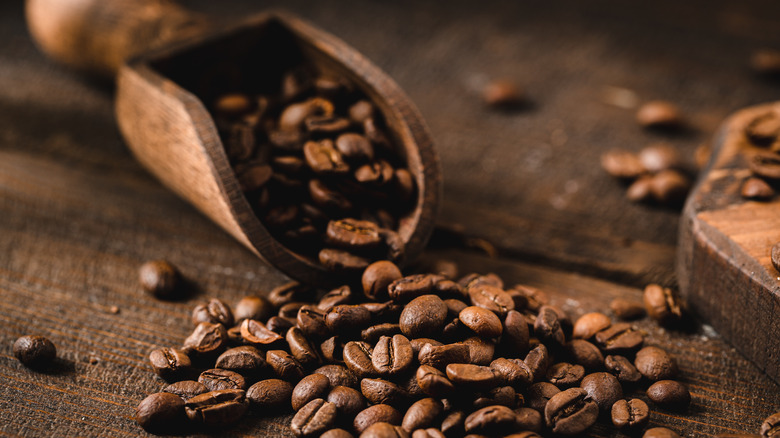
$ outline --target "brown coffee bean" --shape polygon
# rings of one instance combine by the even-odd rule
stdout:
[[[494,313],[487,309],[476,306],[469,306],[462,310],[458,316],[461,322],[479,336],[487,338],[494,338],[500,336],[503,330],[501,321]]]
[[[314,292],[311,287],[295,282],[289,282],[273,289],[268,295],[268,299],[275,307],[279,308],[286,304],[296,301],[310,301]]]
[[[608,415],[612,406],[615,402],[623,397],[623,391],[620,383],[614,375],[604,372],[598,372],[587,375],[583,378],[580,387],[586,391],[589,398],[597,403],[600,412]]]
[[[339,429],[332,429],[327,431],[320,436],[320,438],[354,438],[352,434],[347,431],[343,429],[337,428]]]
[[[263,353],[253,346],[241,346],[229,349],[222,353],[217,359],[215,367],[240,373],[246,373],[250,374],[258,372],[266,366]]]
[[[598,312],[593,312],[585,314],[579,318],[577,320],[574,325],[572,336],[575,338],[586,339],[586,340],[591,338],[598,332],[606,329],[611,325],[611,321],[608,316]]]
[[[768,200],[775,196],[775,190],[766,182],[763,179],[755,177],[750,177],[744,181],[741,187],[740,193],[743,198],[755,200]]]
[[[657,347],[647,346],[637,352],[635,360],[635,365],[638,371],[645,377],[652,381],[667,380],[675,377],[677,373],[677,366],[673,358],[664,350]]]
[[[388,322],[397,324],[404,306],[388,301],[379,303],[371,302],[361,303],[360,305],[368,310],[371,314],[371,322],[378,323]]]
[[[616,298],[610,302],[610,308],[617,318],[624,320],[633,320],[641,318],[645,316],[645,310],[642,303],[621,298]]]
[[[639,399],[618,400],[611,406],[611,418],[614,426],[623,431],[631,431],[640,430],[646,427],[649,422],[650,416],[649,409],[646,403]]]
[[[165,392],[148,395],[138,406],[135,412],[135,420],[143,429],[149,432],[167,432],[173,430],[181,423],[184,418],[184,407],[185,403],[183,399],[177,395]]]
[[[280,344],[283,339],[278,333],[270,330],[261,322],[250,319],[246,319],[241,324],[240,329],[241,337],[249,344],[261,347],[266,347]]]
[[[536,432],[530,431],[526,431],[522,432],[516,433],[509,435],[508,435],[504,438],[541,438],[541,435],[537,434]]]
[[[424,337],[437,334],[446,322],[447,314],[447,306],[437,295],[424,295],[411,300],[404,308],[400,317],[399,324],[404,335],[411,337]]]
[[[359,433],[363,432],[375,423],[388,423],[392,425],[400,425],[402,420],[402,416],[394,407],[384,404],[378,404],[376,405],[370,406],[356,415],[353,422],[354,429]]]
[[[580,365],[575,365],[564,362],[557,363],[548,368],[546,375],[549,382],[562,389],[570,387],[577,386],[583,378],[585,374],[585,369]]]
[[[451,412],[447,414],[442,422],[441,428],[442,432],[449,436],[462,436],[464,432],[466,414],[463,411],[457,410]],[[445,411],[446,413],[446,406]]]
[[[472,305],[481,307],[491,311],[502,317],[504,317],[509,310],[514,310],[514,301],[510,295],[500,288],[489,284],[475,284],[467,288],[470,300]]]
[[[642,377],[641,373],[637,370],[630,360],[622,356],[616,355],[610,355],[605,357],[605,364],[607,371],[615,375],[620,382],[626,384],[631,384],[639,382]]]
[[[280,307],[277,316],[287,319],[296,319],[297,315],[301,308],[306,307],[310,307],[309,303],[303,302],[290,302]]]
[[[660,172],[667,169],[678,168],[683,164],[678,149],[669,144],[665,143],[658,143],[646,147],[641,150],[638,157],[643,167],[648,171],[652,173]]]
[[[682,318],[683,310],[680,300],[676,293],[669,288],[665,288],[656,284],[651,284],[645,287],[643,298],[645,307],[649,316],[664,325],[676,324]]]
[[[653,175],[650,181],[650,192],[654,199],[659,202],[664,204],[668,204],[684,200],[691,186],[691,182],[687,176],[676,170],[670,169],[665,170]]]
[[[604,358],[600,350],[593,344],[587,341],[580,339],[574,339],[566,345],[566,350],[572,358],[574,363],[580,364],[587,370],[595,370],[603,368],[604,364]]]
[[[526,386],[532,382],[532,373],[522,360],[518,359],[514,359],[498,358],[490,363],[490,368],[494,370],[499,376],[503,384],[517,388]]]
[[[200,374],[198,381],[205,386],[211,391],[215,391],[229,389],[246,389],[246,382],[243,376],[235,372],[223,369],[216,368],[214,369],[206,370]]]
[[[319,251],[318,258],[321,264],[328,270],[336,272],[353,272],[365,269],[369,265],[370,261],[367,258],[353,254],[347,251],[329,248],[326,248]]]
[[[661,427],[657,427],[655,428],[651,428],[646,430],[641,438],[681,438],[680,435],[669,429]]]
[[[154,371],[161,377],[166,380],[175,380],[188,374],[191,370],[191,362],[189,357],[183,351],[172,348],[160,348],[152,351],[148,357]]]
[[[780,114],[774,111],[770,111],[755,118],[745,127],[745,135],[750,143],[756,146],[766,147],[771,145],[777,140],[780,135]]]
[[[293,327],[297,323],[296,319],[285,318],[274,316],[269,318],[265,325],[266,329],[280,336],[286,334],[289,329]],[[260,337],[262,337],[262,334],[256,334]],[[277,339],[271,343],[280,341]]]
[[[326,398],[331,389],[330,382],[324,375],[318,374],[312,374],[301,379],[292,391],[291,400],[291,404],[294,411],[298,411],[309,402],[318,398]]]
[[[475,273],[471,273],[466,275],[457,281],[463,288],[467,290],[485,285],[492,286],[503,290],[504,285],[503,280],[497,275],[493,273],[489,273],[484,275]]]
[[[367,138],[359,134],[353,133],[346,133],[340,135],[335,142],[336,148],[346,160],[372,160],[374,156],[374,152],[373,147]]]
[[[296,319],[297,321],[297,325],[306,336],[312,338],[321,338],[329,333],[325,320],[325,313],[316,307],[311,305],[304,305],[298,310]]]
[[[139,281],[143,289],[148,293],[159,299],[170,299],[176,297],[179,291],[180,275],[176,267],[169,262],[164,260],[155,260],[143,264],[139,269]]]
[[[333,220],[328,223],[326,233],[326,242],[331,245],[347,249],[356,250],[363,250],[373,248],[377,246],[381,243],[378,226],[372,222],[348,218],[339,220]]]
[[[384,422],[379,422],[373,424],[360,434],[360,438],[409,438],[409,434],[399,426],[394,425]]]
[[[404,404],[408,398],[408,394],[404,389],[392,382],[382,379],[363,378],[360,384],[361,392],[368,401],[373,404],[386,404],[394,406],[398,406]]]
[[[518,394],[512,386],[498,386],[500,387],[493,388],[486,392],[481,392],[476,394],[476,398],[472,405],[473,409],[480,409],[485,407],[499,405],[508,407],[513,410],[518,404]],[[521,399],[522,395],[519,395]]]
[[[284,350],[270,350],[266,352],[266,361],[273,371],[276,376],[285,380],[292,382],[298,382],[304,375],[304,371],[303,367],[294,357]]]
[[[509,431],[515,426],[516,415],[509,407],[496,405],[497,406],[489,406],[478,410],[469,415],[465,420],[465,432],[470,433],[503,434]]]
[[[287,332],[285,339],[287,341],[291,354],[299,363],[305,367],[321,365],[322,361],[318,351],[301,330],[297,327],[292,327]]]
[[[257,296],[248,296],[243,298],[236,304],[235,311],[233,312],[236,322],[240,322],[246,319],[252,319],[262,321],[264,321],[273,316],[273,306],[269,300],[263,297]]]
[[[637,155],[629,151],[620,149],[613,149],[601,155],[601,166],[608,174],[614,177],[624,179],[635,179],[647,171],[643,166]]]
[[[255,406],[261,409],[289,409],[294,388],[289,382],[279,379],[266,379],[258,382],[250,386],[246,393],[246,398]]]
[[[495,344],[491,341],[477,336],[473,336],[464,340],[461,342],[469,348],[469,362],[473,364],[487,366],[492,362],[495,355]]]
[[[402,420],[402,427],[405,431],[410,433],[418,429],[423,429],[432,426],[434,423],[443,412],[444,408],[441,401],[433,398],[424,398],[412,404],[408,409]]]
[[[594,424],[598,418],[599,410],[597,403],[589,399],[586,391],[580,388],[571,388],[552,396],[545,407],[545,419],[547,426],[551,428],[554,433],[565,435],[575,435],[579,434]]]
[[[353,296],[351,289],[348,285],[343,285],[343,286],[333,289],[323,296],[319,301],[317,305],[317,308],[325,312],[327,312],[335,306],[348,304],[352,300]]]
[[[419,388],[426,394],[436,397],[444,397],[454,392],[455,387],[447,378],[445,373],[431,366],[425,365],[421,365],[417,370],[415,377]]]
[[[550,398],[562,391],[554,385],[547,382],[539,382],[530,386],[526,392],[526,402],[529,407],[541,413],[543,413],[546,406]]]
[[[357,376],[361,378],[374,375],[376,371],[373,365],[372,354],[373,356],[373,350],[369,343],[358,341],[351,341],[344,345],[343,356],[344,362],[348,369],[352,371]]]
[[[430,274],[419,274],[404,277],[397,279],[390,283],[387,290],[390,298],[395,302],[408,302],[416,298],[433,292],[437,283],[446,279],[442,276]]]
[[[407,338],[402,335],[396,335],[392,337],[382,336],[375,346],[371,355],[372,364],[378,374],[384,376],[390,376],[402,373],[409,369],[412,364],[414,357],[411,344]]]
[[[482,96],[485,103],[489,106],[498,109],[513,109],[518,107],[524,103],[525,99],[525,93],[513,81],[506,79],[498,79],[490,82],[485,86],[482,92]]]
[[[541,432],[544,426],[544,420],[540,412],[530,408],[522,407],[515,410],[517,429],[520,429],[533,432]]]
[[[413,352],[415,356],[419,356],[420,351],[426,344],[430,344],[434,346],[440,346],[445,345],[441,342],[430,338],[417,338],[410,340],[412,346]]]
[[[305,143],[303,148],[304,156],[309,167],[312,171],[318,174],[332,174],[345,173],[349,171],[349,166],[344,160],[340,152],[336,149],[332,140],[328,139],[318,141],[309,141]]]
[[[632,328],[630,324],[624,323],[619,323],[611,326],[605,330],[598,332],[595,336],[596,343],[603,351],[611,353],[632,352],[639,349],[644,341],[644,335]]]
[[[561,345],[565,342],[565,335],[557,312],[549,306],[543,306],[539,311],[534,326],[534,332],[542,341],[546,341]]]
[[[450,364],[446,366],[445,371],[448,378],[454,385],[463,385],[472,388],[477,387],[482,389],[491,388],[497,385],[500,381],[500,377],[496,371],[489,367],[470,364]]]
[[[350,421],[360,412],[366,408],[366,401],[363,395],[358,391],[352,388],[344,386],[336,386],[330,390],[327,396],[327,401],[336,405],[340,418]]]
[[[192,312],[192,318],[193,324],[198,324],[202,322],[206,322],[225,325],[223,326],[228,327],[233,325],[234,318],[229,306],[224,302],[218,299],[210,299],[207,303],[197,305]]]
[[[362,285],[364,293],[368,298],[378,300],[386,299],[388,295],[388,286],[392,283],[402,278],[401,270],[392,262],[384,260],[375,262],[368,266],[365,270],[362,276]]]
[[[192,380],[183,380],[171,384],[165,387],[161,392],[169,393],[177,395],[186,401],[195,396],[208,392],[210,391],[206,386],[199,382]]]
[[[653,188],[652,190],[654,180],[653,176],[643,176],[640,177],[630,185],[626,191],[626,198],[632,202],[646,202],[654,199]]]
[[[249,97],[244,94],[236,93],[231,93],[220,96],[214,103],[214,110],[222,115],[233,117],[243,114],[251,110],[252,104]]]
[[[226,389],[224,390],[212,391],[194,397],[187,401],[184,406],[187,417],[193,422],[197,423],[201,423],[207,426],[224,425],[234,423],[246,413],[249,403],[245,396],[245,391],[238,389]]]
[[[677,106],[670,102],[660,101],[650,101],[642,105],[638,110],[636,116],[636,120],[642,127],[649,128],[680,128],[683,124],[683,118],[681,113]]]
[[[383,336],[391,337],[401,333],[400,325],[396,323],[384,323],[371,326],[361,331],[361,339],[366,342],[375,343]]]
[[[360,100],[354,104],[350,107],[348,112],[351,120],[357,123],[362,123],[366,120],[373,117],[374,113],[374,107],[370,101],[366,100]]]
[[[359,380],[349,369],[342,365],[330,364],[332,365],[325,365],[313,371],[315,373],[325,375],[329,380],[332,387],[339,386],[346,386],[354,388],[358,388]]]
[[[318,436],[329,429],[335,424],[337,412],[335,405],[322,399],[316,399],[309,402],[298,411],[292,419],[290,426],[293,432],[297,436]]]
[[[350,124],[349,120],[345,118],[333,116],[310,116],[304,121],[305,129],[313,136],[333,136],[349,128]]]
[[[301,129],[305,119],[315,115],[323,115],[328,116],[333,114],[334,110],[333,104],[329,101],[322,98],[316,97],[302,102],[293,104],[284,109],[279,118],[279,129],[286,131],[296,131]]]
[[[774,438],[780,435],[780,412],[773,414],[764,420],[761,426],[760,431],[762,438]]]
[[[215,324],[207,322],[201,322],[195,329],[189,337],[185,339],[183,346],[197,355],[204,356],[215,355],[223,350],[227,344],[228,340],[227,332],[225,328],[222,324]]]
[[[660,380],[651,385],[647,390],[647,394],[648,398],[662,407],[674,410],[683,410],[687,408],[691,400],[690,394],[687,388],[682,384],[673,380]]]
[[[757,151],[752,153],[748,159],[748,166],[752,173],[756,175],[767,179],[774,180],[780,179],[780,155],[771,151]]]
[[[242,192],[247,192],[256,191],[263,188],[270,181],[273,174],[273,169],[268,164],[255,164],[249,166],[237,175]],[[251,129],[247,127],[238,132],[247,133],[231,142],[231,146],[230,155],[250,155],[253,153],[254,141],[254,136]]]
[[[426,429],[419,429],[414,431],[411,436],[413,438],[446,438],[446,435],[438,429],[434,428],[428,428]]]
[[[501,339],[501,349],[504,355],[508,355],[512,357],[519,357],[527,352],[529,348],[529,344],[530,334],[527,323],[521,313],[510,309],[507,313],[503,321],[503,333]]]
[[[532,373],[534,381],[539,381],[545,377],[547,368],[552,364],[548,350],[544,344],[539,344],[530,351],[525,357],[524,362]]]
[[[358,331],[367,326],[371,321],[371,313],[364,307],[357,305],[348,305],[344,304],[335,306],[328,311],[325,316],[325,325],[330,332],[335,333],[346,333]]]

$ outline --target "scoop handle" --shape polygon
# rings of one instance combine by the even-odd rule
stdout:
[[[200,33],[207,27],[205,18],[173,2],[165,0],[26,0],[26,19],[31,35],[41,50],[53,59],[89,74],[113,78],[121,65],[129,58],[146,52],[166,43]]]

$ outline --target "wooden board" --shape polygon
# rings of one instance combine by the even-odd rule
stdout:
[[[600,153],[616,146],[637,150],[652,141],[668,140],[679,146],[692,163],[693,148],[710,138],[721,119],[738,108],[780,98],[780,86],[753,77],[745,66],[751,49],[780,44],[777,2],[654,2],[652,6],[611,1],[538,3],[518,2],[416,2],[368,3],[356,0],[332,3],[297,0],[262,4],[284,6],[352,44],[396,79],[420,108],[429,125],[442,157],[445,189],[441,224],[463,226],[467,234],[491,240],[499,249],[498,261],[447,250],[465,269],[494,270],[510,279],[548,288],[558,303],[578,312],[601,309],[616,295],[636,296],[647,281],[675,284],[673,261],[679,212],[626,203],[623,188],[597,167]],[[123,144],[114,123],[111,92],[59,68],[38,53],[25,32],[21,5],[9,1],[0,5],[0,216],[0,355],[0,434],[15,436],[84,435],[138,435],[141,431],[130,418],[140,398],[162,385],[144,364],[150,348],[179,343],[189,331],[188,314],[195,302],[213,294],[232,301],[247,293],[264,292],[287,280],[158,183],[136,163]],[[688,416],[654,412],[654,424],[668,424],[692,437],[721,432],[755,431],[765,415],[780,410],[780,388],[708,329],[691,334],[665,332],[643,321],[653,341],[677,354],[695,402]],[[695,129],[687,135],[671,137],[643,131],[633,123],[634,110],[603,103],[608,87],[631,89],[639,99],[672,98],[687,112]],[[164,304],[146,297],[136,285],[136,269],[145,259],[169,257],[197,285],[188,301]],[[510,76],[527,85],[535,107],[521,113],[493,113],[480,106],[479,85],[497,76]],[[48,335],[61,349],[60,373],[30,373],[10,356],[11,342],[22,333]],[[230,20],[257,10],[256,1],[214,2],[190,1],[195,9]],[[255,419],[230,432],[251,435],[286,433],[284,419]],[[608,429],[598,428],[594,436],[610,436]]]

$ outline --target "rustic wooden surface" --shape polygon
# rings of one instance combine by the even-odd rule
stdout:
[[[598,168],[599,153],[616,146],[638,150],[650,142],[667,139],[680,147],[690,159],[697,144],[708,141],[720,120],[739,107],[780,99],[780,85],[751,76],[746,63],[751,49],[780,45],[780,4],[771,2],[662,1],[640,5],[614,1],[508,2],[307,2],[264,2],[263,6],[283,5],[350,43],[395,78],[418,105],[429,124],[442,158],[445,190],[441,224],[462,226],[468,234],[494,241],[501,257],[497,260],[459,250],[437,251],[459,262],[463,271],[494,271],[513,281],[545,287],[559,304],[576,314],[605,308],[612,296],[637,296],[648,280],[674,285],[674,257],[679,211],[630,204],[623,199],[624,189]],[[12,436],[115,436],[143,434],[131,418],[135,406],[145,395],[163,386],[144,363],[150,348],[179,344],[189,331],[188,314],[194,303],[214,294],[232,302],[247,293],[264,292],[287,279],[261,262],[199,213],[160,185],[131,158],[115,126],[110,88],[85,81],[46,60],[33,46],[25,30],[21,4],[5,2],[0,10],[0,241],[0,434]],[[691,333],[667,332],[643,320],[651,342],[674,352],[693,393],[693,404],[686,416],[655,410],[652,423],[669,425],[689,437],[757,430],[763,417],[780,409],[780,388],[705,327]],[[693,129],[677,137],[643,132],[633,122],[633,110],[604,103],[611,86],[633,90],[640,99],[663,98],[676,100],[689,116]],[[172,259],[193,283],[192,295],[181,303],[158,302],[142,294],[136,282],[136,267],[148,258]],[[508,114],[489,112],[479,104],[478,89],[487,79],[507,75],[526,85],[535,105],[526,111]],[[58,345],[60,360],[55,373],[34,373],[21,366],[10,354],[13,339],[28,332],[48,336]],[[252,418],[226,434],[262,436],[287,433],[283,419]],[[257,2],[237,1],[223,5],[199,0],[191,3],[194,9],[228,19],[256,10]],[[598,427],[594,436],[612,436],[610,429]]]

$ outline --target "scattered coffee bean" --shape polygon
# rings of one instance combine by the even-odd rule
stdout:
[[[522,407],[515,410],[517,429],[538,433],[542,431],[544,426],[544,420],[540,412],[530,408]]]
[[[643,438],[681,438],[680,435],[669,429],[661,427],[657,427],[655,428],[651,428],[646,430],[642,437]]]
[[[490,368],[494,370],[498,375],[502,383],[516,388],[526,387],[529,383],[530,384],[533,378],[531,371],[521,359],[514,359],[498,358],[490,363]]]
[[[644,341],[644,335],[638,331],[634,330],[630,324],[626,323],[617,323],[595,335],[595,340],[597,344],[603,351],[611,353],[626,353],[635,351],[639,349]]]
[[[342,419],[350,421],[360,412],[366,408],[366,398],[358,391],[356,389],[344,386],[335,386],[327,395],[327,401],[336,405],[339,415]]]
[[[221,324],[217,324],[206,322],[200,322],[191,335],[185,340],[183,344],[185,348],[190,350],[197,355],[202,356],[209,356],[218,354],[224,349],[228,342],[228,336],[225,327]]]
[[[489,340],[482,339],[481,337],[470,337],[461,342],[468,347],[469,353],[469,361],[473,364],[487,366],[492,362],[495,354],[495,344]]]
[[[207,322],[217,324],[221,324],[226,327],[232,326],[234,320],[232,312],[229,306],[224,302],[218,299],[210,299],[207,303],[196,306],[192,313],[192,318],[193,324],[198,324],[202,322]]]
[[[306,404],[311,401],[318,398],[326,398],[331,388],[329,380],[324,376],[320,374],[312,374],[301,379],[292,391],[291,402],[293,410],[298,411]]]
[[[372,425],[378,423],[388,423],[392,425],[400,426],[402,419],[402,415],[394,408],[386,404],[377,404],[368,407],[356,415],[353,421],[353,427],[358,433],[362,433]]]
[[[516,108],[522,105],[525,101],[525,93],[518,86],[515,82],[507,79],[498,79],[490,82],[483,88],[483,99],[486,104],[493,108],[506,110]]]
[[[499,287],[489,284],[482,284],[476,283],[467,287],[470,300],[472,305],[481,307],[491,311],[502,317],[504,317],[509,310],[514,310],[514,301],[509,294]]]
[[[402,421],[402,427],[406,432],[410,433],[418,429],[424,429],[432,426],[439,416],[443,413],[444,407],[441,401],[433,398],[424,398],[417,401],[410,406],[406,412]]]
[[[642,175],[646,170],[636,154],[625,150],[615,149],[602,154],[601,159],[601,166],[611,176],[622,179],[635,179]]]
[[[621,298],[616,298],[610,302],[610,308],[617,318],[626,321],[642,318],[645,314],[645,310],[642,303]]]
[[[456,385],[462,385],[473,388],[477,387],[482,389],[496,386],[500,381],[500,377],[497,372],[489,367],[470,364],[450,364],[446,366],[446,375],[451,382]]]
[[[591,338],[598,332],[606,329],[611,325],[611,321],[608,316],[602,313],[592,312],[593,313],[588,313],[578,318],[574,325],[572,336],[575,338],[586,339],[586,340]]]
[[[56,357],[56,347],[51,341],[44,337],[33,335],[26,335],[18,338],[13,345],[13,353],[16,358],[25,365],[34,369],[41,369],[51,364]]]
[[[143,289],[148,293],[157,298],[164,299],[168,299],[175,298],[179,289],[180,275],[177,269],[170,263],[164,260],[155,260],[143,264],[139,269],[139,281]]]
[[[273,371],[275,375],[282,379],[292,382],[296,382],[305,376],[303,367],[294,357],[284,350],[270,350],[266,352],[266,361]]]
[[[292,327],[287,332],[285,339],[288,344],[290,352],[295,359],[302,365],[305,367],[310,366],[316,366],[321,364],[322,360],[319,353],[302,331],[297,327]]]
[[[402,278],[401,270],[395,264],[389,261],[383,260],[372,263],[366,268],[362,277],[362,284],[364,293],[368,298],[378,300],[386,299],[388,295],[388,286],[395,281]]]
[[[374,367],[372,358],[373,350],[369,343],[359,341],[351,341],[344,345],[343,357],[346,365],[356,376],[361,378],[374,375],[376,371]]]
[[[261,348],[279,344],[283,340],[282,336],[266,327],[266,325],[261,322],[250,319],[245,319],[240,326],[240,334],[244,341],[250,344]]]
[[[236,305],[234,315],[236,322],[240,322],[246,319],[251,319],[260,321],[264,321],[273,316],[273,306],[268,299],[258,296],[248,296],[241,299]]]
[[[615,355],[610,355],[605,357],[605,366],[609,372],[616,376],[619,381],[626,384],[633,384],[639,382],[642,377],[641,373],[636,368],[626,357]]]
[[[361,331],[361,335],[360,336],[363,341],[370,343],[375,343],[383,336],[391,337],[395,335],[401,334],[400,324],[395,323],[383,323],[381,324],[373,325]]]
[[[547,368],[551,365],[551,361],[548,349],[544,344],[539,344],[530,351],[525,357],[524,362],[527,365],[533,376],[533,381],[539,381],[545,377]]]
[[[580,365],[575,365],[564,362],[554,364],[547,369],[547,380],[559,388],[563,389],[578,385],[585,375],[585,369]]]
[[[319,438],[354,438],[352,434],[347,431],[343,429],[338,428],[336,429],[331,429],[322,434]]]
[[[474,412],[465,419],[465,432],[470,433],[503,434],[511,430],[515,426],[516,416],[514,412],[509,408],[505,406],[488,406]]]
[[[359,436],[362,438],[408,438],[409,434],[399,426],[384,422],[379,422],[371,425]]]
[[[175,380],[188,374],[191,370],[191,362],[189,356],[180,350],[172,348],[160,348],[152,351],[148,357],[154,371],[162,378],[166,380]]]
[[[587,370],[594,370],[602,368],[604,365],[604,358],[600,350],[593,344],[587,341],[580,339],[574,339],[566,345],[566,350],[572,358],[574,362],[583,366]]]
[[[249,402],[246,400],[245,391],[238,389],[226,389],[224,390],[212,391],[193,397],[184,404],[186,415],[191,421],[209,426],[232,424],[242,417],[247,411]]]
[[[252,405],[262,409],[279,409],[289,407],[294,389],[290,383],[284,380],[278,379],[266,379],[258,382],[249,387],[246,393],[246,398],[250,401]]]
[[[755,177],[750,177],[744,181],[741,187],[740,193],[743,198],[754,200],[765,201],[774,197],[775,193],[774,189],[766,182],[763,179]]]
[[[244,373],[250,375],[263,369],[266,365],[263,353],[253,346],[240,346],[229,349],[224,352],[217,358],[215,366],[218,368],[239,373]]]
[[[409,337],[424,337],[437,334],[444,325],[446,321],[448,309],[445,303],[437,295],[423,295],[412,300],[406,305],[401,314],[399,322],[403,334]]]
[[[337,305],[347,304],[352,301],[353,295],[351,289],[347,284],[332,290],[323,296],[319,301],[317,305],[317,308],[325,312],[327,312]]]
[[[682,162],[678,149],[667,143],[656,143],[643,148],[638,155],[639,160],[643,168],[647,171],[653,173],[657,173],[668,169],[681,168]]]
[[[642,105],[638,110],[636,116],[636,120],[642,127],[649,128],[665,128],[663,129],[680,128],[683,124],[683,117],[678,107],[671,102],[656,100],[658,101],[650,101]]]
[[[336,421],[337,411],[335,405],[322,399],[315,399],[308,403],[299,410],[297,412],[291,421],[291,429],[296,436],[318,436],[332,427]]]
[[[207,370],[201,373],[197,380],[212,391],[216,391],[230,389],[246,389],[246,382],[242,375],[228,370],[216,368],[216,369]]]
[[[687,408],[691,400],[690,394],[687,388],[682,384],[673,380],[660,380],[651,385],[647,390],[647,394],[648,398],[659,405],[666,408],[676,410],[683,410]]]
[[[612,406],[615,402],[623,397],[623,392],[621,384],[614,375],[604,372],[598,372],[587,375],[583,378],[580,387],[587,393],[589,398],[597,403],[600,412],[608,416]]]
[[[372,364],[377,373],[384,376],[390,376],[402,373],[408,370],[413,362],[414,356],[411,344],[407,338],[402,335],[396,335],[392,337],[382,336],[375,346],[371,355]]]
[[[779,412],[772,415],[765,419],[761,426],[760,431],[762,438],[774,438],[780,436],[780,412]]]
[[[398,385],[387,380],[381,379],[365,378],[361,380],[360,386],[361,392],[366,399],[371,403],[376,404],[385,404],[393,406],[399,406],[405,403],[408,399],[408,393]]]
[[[672,325],[681,321],[683,314],[683,310],[681,302],[676,293],[669,288],[665,288],[656,284],[651,284],[645,287],[643,298],[646,310],[649,316],[664,325]]]
[[[358,332],[369,324],[371,320],[371,313],[364,307],[357,305],[348,305],[344,304],[335,306],[329,310],[325,316],[325,326],[331,333],[343,333]]]
[[[548,306],[542,306],[539,310],[534,326],[534,333],[543,341],[550,341],[554,345],[562,345],[565,341],[565,335],[559,319],[558,314],[554,309]]]
[[[164,392],[148,395],[138,406],[135,412],[135,420],[145,431],[161,433],[172,431],[184,418],[184,409],[185,403],[182,398],[175,394]]]
[[[547,382],[539,382],[530,386],[526,392],[526,402],[529,407],[542,413],[543,413],[548,401],[555,395],[562,391],[554,385]]]
[[[551,397],[545,407],[545,419],[547,426],[551,428],[554,433],[565,435],[575,435],[579,434],[594,424],[598,418],[599,410],[597,403],[590,399],[586,391],[580,388],[570,388]]]
[[[639,399],[618,400],[611,406],[611,417],[613,425],[622,431],[628,432],[641,430],[648,424],[650,416],[649,409],[646,403]]]
[[[522,314],[514,309],[507,312],[503,322],[503,331],[500,344],[503,354],[513,357],[519,357],[527,352],[529,348],[530,332],[527,324]]]
[[[487,338],[494,338],[500,336],[503,330],[501,321],[496,314],[484,308],[476,306],[468,306],[459,313],[458,317],[463,324],[479,336]]]
[[[193,380],[183,380],[171,384],[165,387],[161,392],[169,393],[177,395],[186,401],[198,395],[209,392],[209,389],[201,383]]]
[[[332,387],[341,386],[346,386],[354,388],[358,387],[359,380],[352,372],[342,365],[337,365],[331,364],[329,365],[325,365],[313,371],[315,373],[325,375],[329,380]]]
[[[421,365],[417,370],[415,377],[418,385],[424,393],[436,397],[444,397],[454,392],[455,387],[447,377],[445,373],[434,367],[426,365]]]
[[[675,377],[677,373],[677,366],[674,360],[665,350],[652,346],[646,346],[636,353],[635,364],[637,369],[643,376],[652,381],[667,380]]]

